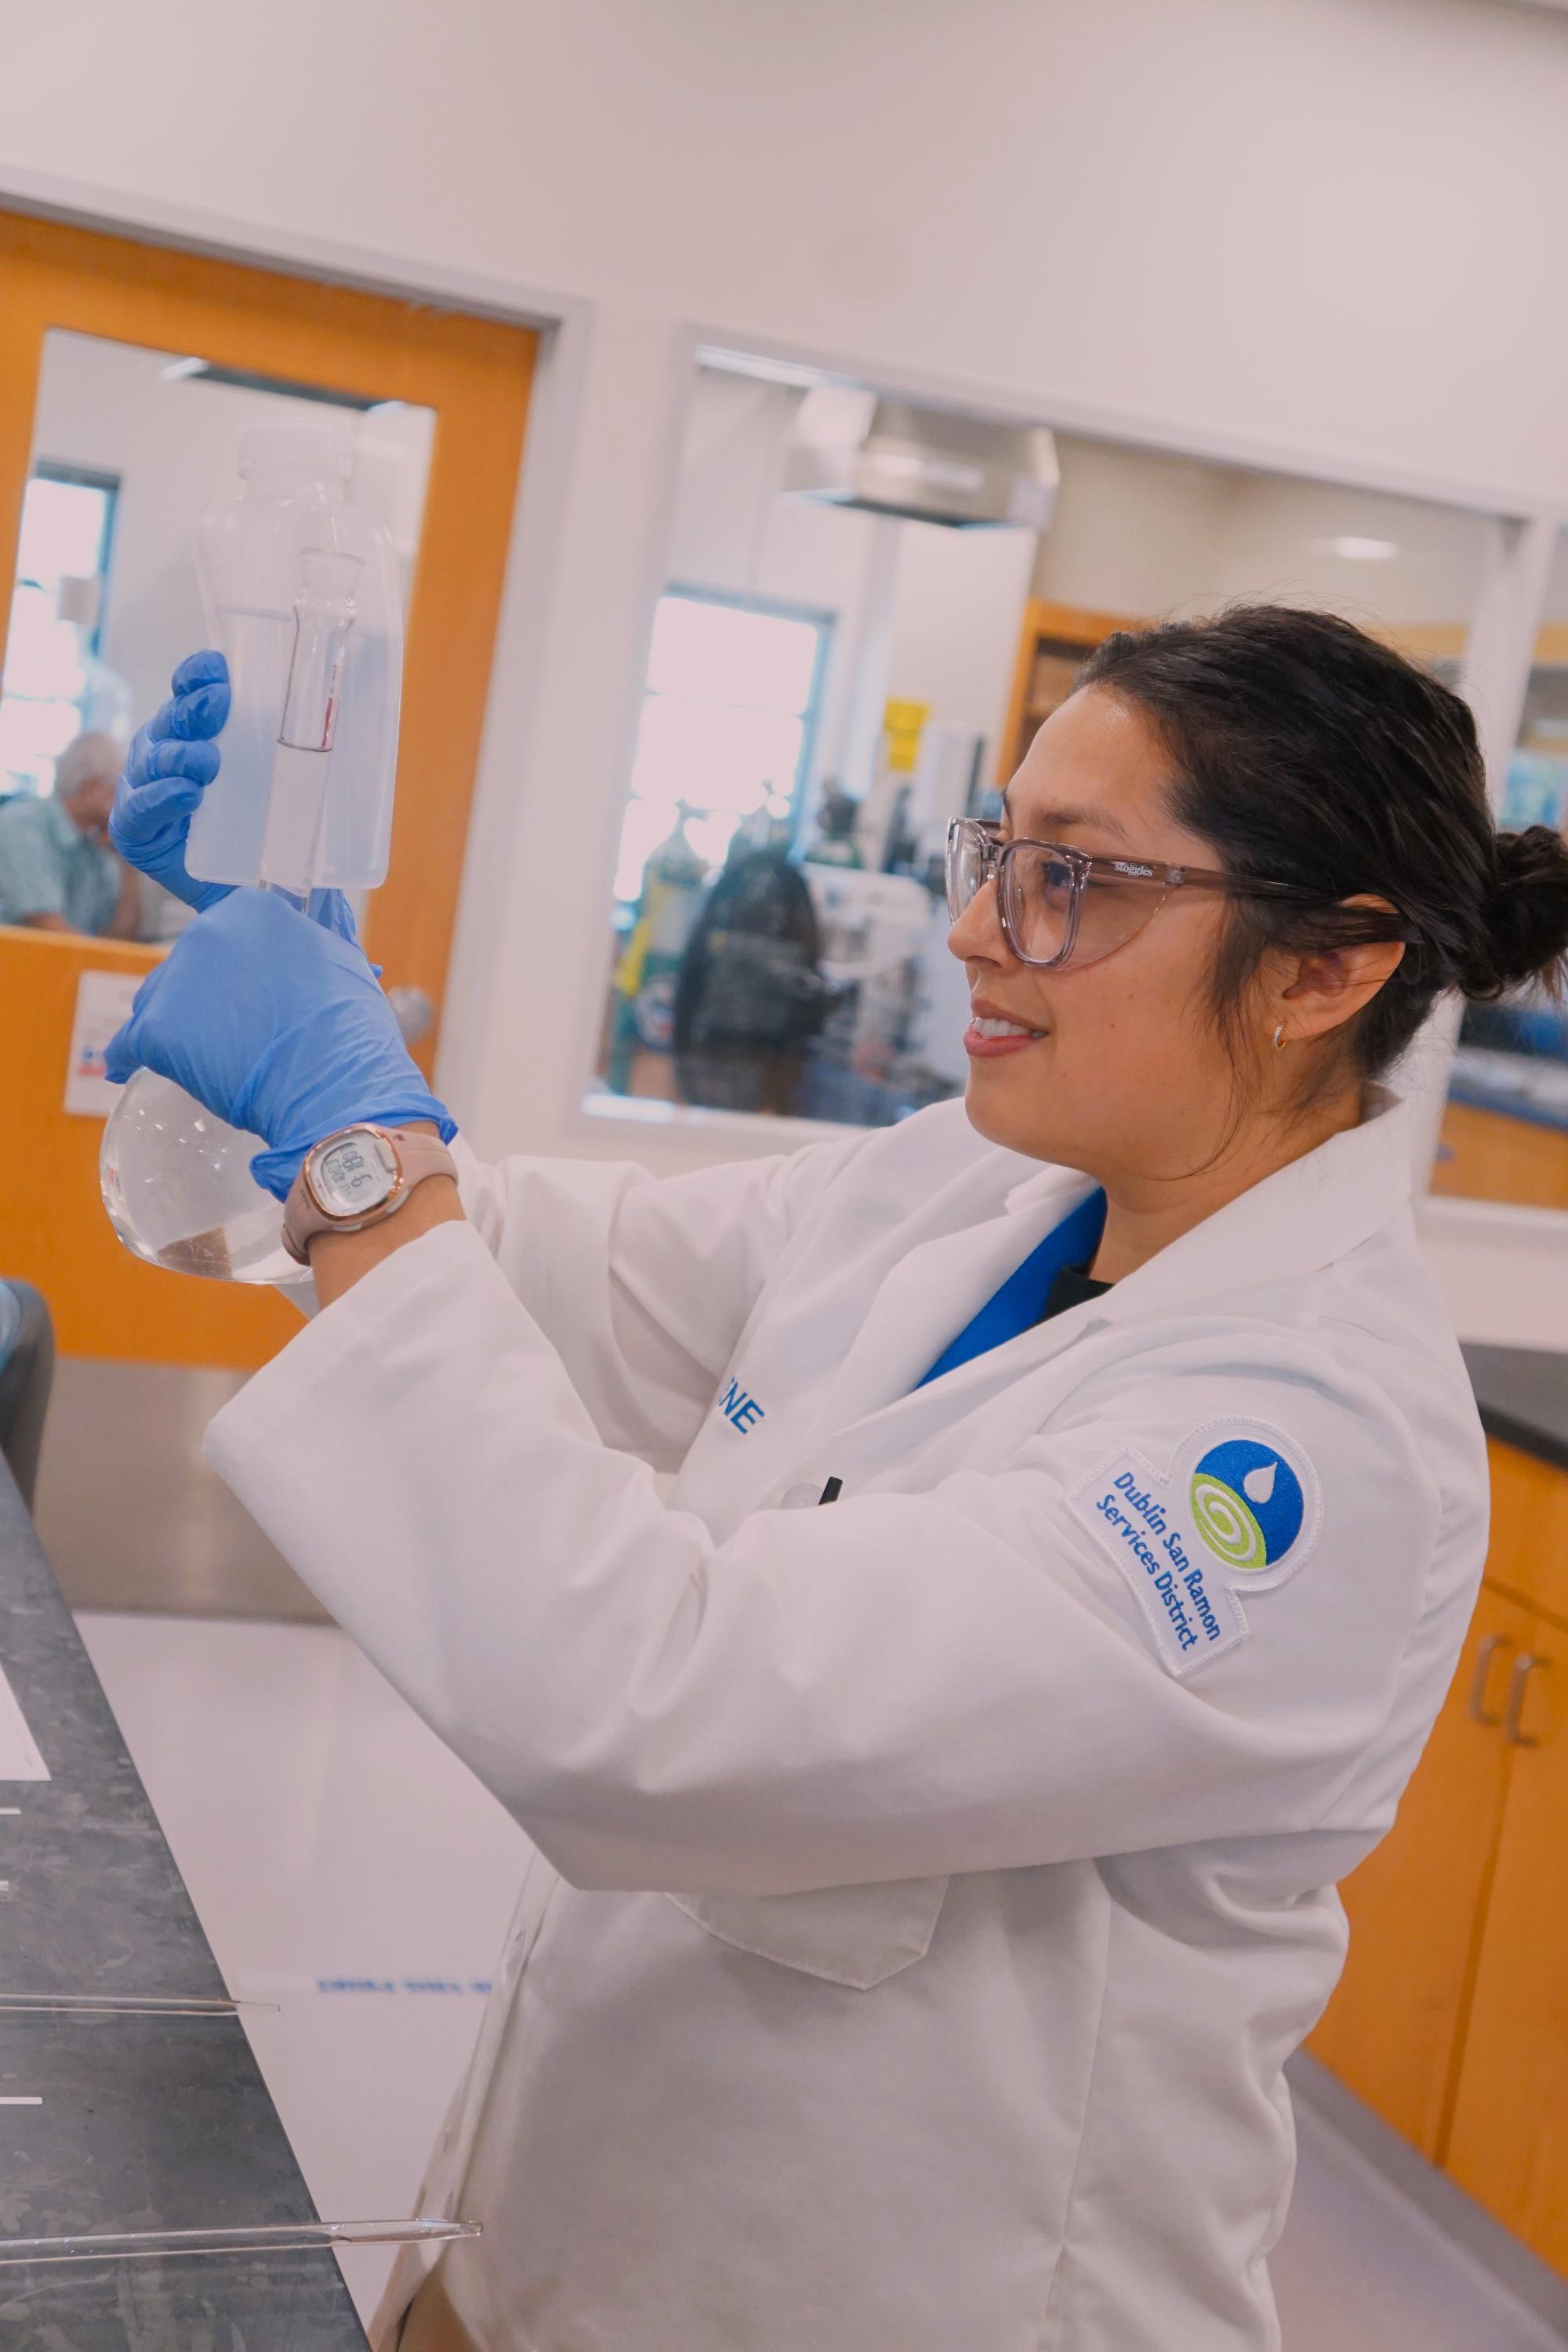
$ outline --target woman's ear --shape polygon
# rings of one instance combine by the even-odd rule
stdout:
[[[1405,951],[1404,941],[1394,940],[1314,950],[1294,959],[1286,984],[1278,991],[1281,1006],[1289,1008],[1284,1016],[1287,1034],[1302,1039],[1323,1035],[1353,1018],[1377,992],[1401,963]],[[1365,893],[1341,902],[1348,907],[1362,907],[1391,914],[1396,911],[1387,899]]]

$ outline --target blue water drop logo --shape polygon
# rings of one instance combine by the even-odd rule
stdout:
[[[1277,1450],[1251,1439],[1231,1439],[1214,1447],[1196,1464],[1188,1492],[1199,1536],[1223,1565],[1241,1574],[1257,1574],[1282,1560],[1300,1536],[1305,1515],[1305,1500],[1299,1477]]]

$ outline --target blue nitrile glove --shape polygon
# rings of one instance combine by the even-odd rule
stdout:
[[[108,827],[110,845],[127,863],[199,911],[225,898],[232,886],[192,878],[185,866],[185,850],[191,817],[220,768],[220,753],[214,740],[228,719],[231,698],[227,667],[223,654],[207,649],[185,658],[173,674],[171,697],[134,737],[116,792]],[[313,892],[310,906],[311,918],[351,940],[355,935],[352,912],[341,891]]]
[[[137,992],[131,1017],[106,1047],[105,1074],[117,1084],[145,1066],[187,1090],[214,1115],[264,1139],[269,1149],[252,1159],[251,1172],[276,1198],[284,1199],[306,1151],[322,1138],[361,1119],[388,1126],[430,1119],[449,1142],[456,1126],[410,1057],[389,1004],[359,946],[306,918],[279,893],[235,889],[198,914]]]

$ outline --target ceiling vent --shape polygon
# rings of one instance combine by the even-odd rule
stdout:
[[[784,452],[783,489],[792,495],[869,512],[955,528],[1048,528],[1060,479],[1052,434],[1044,425],[1013,425],[879,398],[873,393],[827,384],[808,390],[797,413]]]

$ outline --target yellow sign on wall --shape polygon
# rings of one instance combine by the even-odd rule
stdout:
[[[901,773],[912,772],[916,769],[921,736],[930,714],[931,706],[910,700],[890,699],[885,704],[884,727],[887,747],[887,766],[890,772]]]

